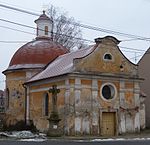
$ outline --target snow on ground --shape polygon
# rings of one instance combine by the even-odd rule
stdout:
[[[107,141],[120,141],[133,140],[150,140],[150,138],[114,138],[116,139],[111,138],[109,139],[94,139],[90,141],[94,142]]]
[[[14,131],[12,132],[0,132],[0,137],[3,138],[3,137],[11,139],[12,138],[13,139],[17,139],[18,140],[19,139],[21,141],[36,141],[41,142],[39,141],[44,141],[48,138],[46,138],[46,134],[39,133],[39,134],[32,133],[31,131]]]
[[[20,139],[19,141],[32,142],[42,142],[46,141],[46,139],[42,139],[37,138],[33,139]]]
[[[131,141],[138,140],[136,141],[145,140],[150,140],[150,138],[110,138],[104,139],[100,138],[102,139],[99,138],[97,139],[83,139],[77,140],[79,139],[75,140],[75,139],[72,141],[77,142],[109,142],[116,141],[114,142],[119,141]]]
[[[46,134],[40,133],[33,133],[30,131],[14,131],[12,132],[0,132],[0,138],[3,139],[15,139],[19,141],[39,142],[43,142],[47,140]],[[121,141],[132,140],[130,141],[135,140],[150,140],[150,138],[147,137],[143,138],[145,137],[141,138],[134,138],[130,137],[132,138],[112,138],[104,139],[100,138],[92,139],[88,138],[90,139],[85,138],[87,139],[80,139],[80,141],[77,137],[77,139],[73,138],[72,141],[79,142],[102,142],[107,141],[105,142],[112,141]],[[64,139],[62,138],[58,138],[56,139],[55,137],[55,140],[62,140]],[[67,137],[64,138],[66,141],[67,139]]]

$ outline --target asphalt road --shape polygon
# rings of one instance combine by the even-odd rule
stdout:
[[[121,141],[94,141],[96,142],[88,141],[72,141],[56,140],[49,140],[41,142],[31,141],[21,141],[5,140],[0,140],[0,145],[150,145],[150,140],[131,140],[123,141],[125,140]]]

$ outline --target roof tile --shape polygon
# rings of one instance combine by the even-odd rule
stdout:
[[[60,56],[46,67],[47,68],[29,80],[27,83],[40,80],[50,78],[52,77],[61,75],[72,72],[73,70],[73,60],[77,58],[81,58],[84,57],[92,52],[95,48],[96,47],[90,46],[89,48],[77,50],[77,51],[65,54]]]

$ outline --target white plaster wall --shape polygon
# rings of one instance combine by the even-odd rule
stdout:
[[[126,124],[126,132],[134,132],[134,121],[131,116],[130,114],[126,114],[125,118]]]
[[[140,125],[141,129],[145,129],[145,105],[143,103],[140,110]]]
[[[65,90],[65,104],[68,104],[69,102],[70,91],[69,80],[67,78],[65,81],[66,92]]]
[[[69,125],[70,121],[70,118],[69,117],[65,117],[64,121],[65,119],[64,126],[64,133],[67,135],[71,134],[70,133],[70,127],[69,129],[70,125],[69,127],[70,123]],[[72,120],[72,122],[73,122],[73,121]]]
[[[90,123],[88,117],[84,117],[86,118],[83,118],[82,124],[82,128],[83,134],[89,134],[90,132]]]
[[[99,119],[98,115],[99,117],[98,113],[94,112],[92,114],[92,125],[97,126],[98,124],[98,117]]]
[[[120,81],[120,94],[119,92],[120,98],[120,105],[121,107],[125,107],[125,91],[124,90],[125,86],[125,82],[124,81]]]
[[[75,104],[76,106],[80,105],[81,101],[80,100],[81,91],[79,90],[75,90]]]
[[[120,106],[124,108],[125,108],[126,104],[125,106],[125,93],[124,92],[120,92]]]
[[[81,132],[81,118],[80,117],[76,117],[75,120],[75,133],[77,134]]]
[[[125,83],[122,79],[122,81],[120,81],[120,88],[123,89],[125,88]]]
[[[122,134],[126,132],[126,127],[125,116],[124,112],[121,112],[120,114],[120,118],[119,129],[119,133]]]
[[[47,37],[51,37],[51,33],[52,25],[50,22],[51,21],[43,20],[41,21],[43,22],[39,21],[41,22],[37,22],[38,31],[38,35],[39,37],[43,36]],[[45,26],[48,26],[48,35],[45,35]]]
[[[100,103],[99,103],[97,98],[100,97],[98,95],[98,91],[94,91],[93,89],[92,94],[92,104],[93,108],[99,108],[100,107]]]
[[[75,81],[75,107],[78,107],[81,103],[80,97],[81,95],[81,89],[80,91],[81,87],[81,80],[78,78],[76,78]]]
[[[92,97],[94,100],[97,99],[98,93],[98,91],[92,91]]]
[[[140,130],[140,113],[138,111],[135,115],[134,126],[134,130],[137,132],[141,131]]]
[[[96,79],[93,79],[92,82],[92,88],[94,89],[98,89],[98,83]]]
[[[135,107],[139,106],[138,107],[141,105],[140,104],[140,92],[139,83],[135,82],[134,85],[134,95],[135,103]]]

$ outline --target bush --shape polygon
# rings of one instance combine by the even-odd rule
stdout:
[[[26,125],[25,121],[21,120],[22,121],[18,121],[16,124],[7,126],[8,125],[4,124],[3,129],[5,131],[17,131],[30,130],[32,132],[38,132],[38,131],[34,125],[32,120],[31,122],[30,120],[30,125]]]

